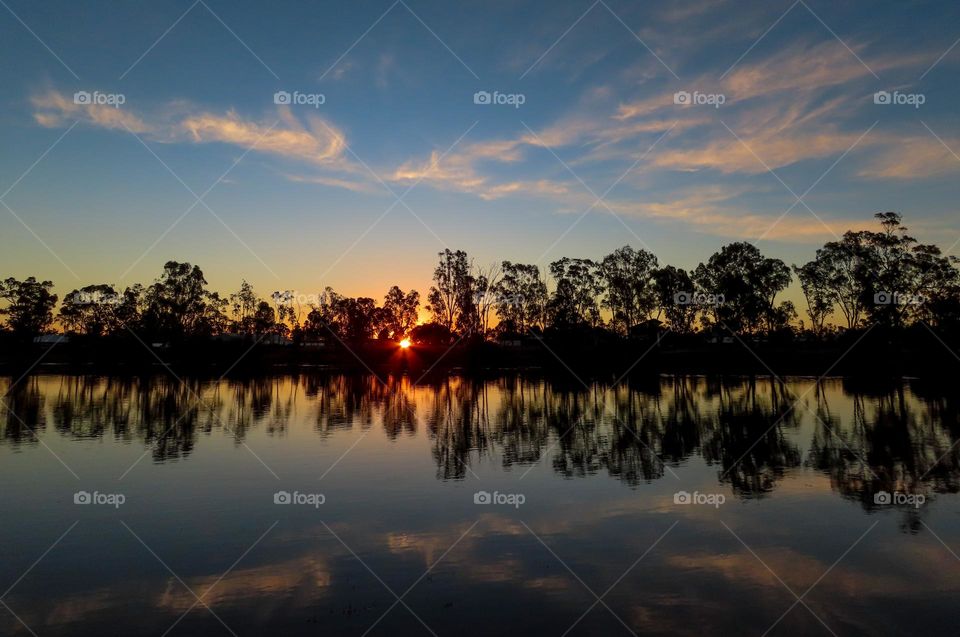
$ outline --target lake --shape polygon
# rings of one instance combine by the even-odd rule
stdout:
[[[451,376],[417,384],[410,378],[316,373],[243,380],[87,377],[48,375],[0,379],[5,406],[0,414],[0,633],[7,635],[501,635],[791,635],[956,634],[960,588],[960,395],[907,381],[878,386],[841,380],[654,377],[614,386],[520,375],[480,378]]]

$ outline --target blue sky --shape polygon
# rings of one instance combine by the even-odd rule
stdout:
[[[200,264],[214,288],[229,292],[245,277],[264,295],[277,288],[312,292],[328,284],[348,294],[380,296],[393,283],[426,291],[437,250],[465,248],[481,265],[504,259],[545,264],[561,256],[599,257],[626,243],[653,250],[663,262],[690,268],[728,241],[748,240],[790,263],[809,259],[817,246],[850,228],[868,227],[875,211],[899,210],[917,237],[951,249],[960,237],[957,209],[960,139],[957,118],[960,6],[952,2],[507,2],[223,2],[34,2],[7,0],[0,10],[0,141],[0,250],[3,276],[53,278],[60,293],[90,283],[150,282],[169,258]],[[322,105],[274,103],[277,91],[324,96]],[[77,91],[122,96],[123,105],[75,103]],[[523,105],[474,103],[479,90]],[[888,91],[899,104],[874,103],[877,91]]]

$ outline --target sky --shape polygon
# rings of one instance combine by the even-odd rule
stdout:
[[[599,258],[626,244],[654,252],[662,262],[690,269],[728,242],[746,240],[788,263],[802,263],[845,230],[871,227],[874,212],[900,211],[914,236],[956,254],[960,231],[958,210],[960,6],[957,2],[681,1],[636,3],[619,0],[560,2],[391,0],[360,2],[201,0],[100,2],[1,0],[0,16],[0,276],[51,278],[59,294],[92,283],[152,282],[169,259],[200,264],[212,288],[229,294],[246,278],[262,296],[285,288],[308,294],[329,286],[350,295],[380,298],[391,284],[426,292],[438,250],[463,248],[480,266],[504,260],[545,265],[563,256]]]

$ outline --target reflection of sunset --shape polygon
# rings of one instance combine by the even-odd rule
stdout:
[[[486,619],[512,626],[535,606],[539,623],[562,632],[590,604],[581,586],[535,537],[531,530],[589,583],[615,580],[672,522],[701,538],[693,547],[670,534],[643,560],[642,569],[623,580],[606,600],[633,627],[684,626],[692,595],[716,600],[701,612],[721,615],[731,599],[750,598],[753,609],[741,618],[762,630],[791,603],[778,581],[718,523],[723,518],[787,584],[801,590],[816,580],[874,520],[887,529],[865,539],[810,595],[813,609],[878,632],[878,612],[893,594],[904,600],[956,593],[956,581],[938,565],[950,556],[906,508],[875,509],[871,495],[880,488],[925,493],[931,505],[922,512],[924,521],[952,546],[956,539],[947,519],[954,497],[923,474],[948,482],[959,475],[954,433],[935,415],[954,408],[950,398],[922,398],[908,385],[895,394],[867,395],[841,381],[680,378],[613,387],[596,381],[589,390],[513,376],[482,380],[446,375],[428,382],[397,374],[388,376],[308,374],[268,378],[172,383],[103,377],[38,376],[12,387],[8,377],[0,380],[7,404],[82,475],[91,439],[102,469],[120,475],[146,450],[154,461],[137,464],[122,481],[131,503],[143,499],[162,479],[174,490],[195,491],[178,512],[205,530],[177,554],[178,529],[160,527],[144,537],[184,579],[229,625],[272,626],[281,612],[292,627],[323,618],[336,632],[364,631],[393,600],[355,556],[359,556],[390,583],[431,571],[410,595],[411,606],[440,633],[456,632],[439,609],[448,604],[472,619],[479,605],[495,604],[499,613]],[[104,583],[64,593],[53,603],[26,584],[10,595],[20,617],[55,634],[108,617],[123,627],[147,619],[159,634],[196,600],[158,567],[130,584],[124,565],[150,557],[133,539],[101,556]],[[24,464],[51,470],[19,488],[30,507],[61,486],[60,466],[13,416],[0,419],[0,478]],[[256,458],[275,470],[284,485],[326,493],[321,509],[273,505],[274,480]],[[525,493],[528,504],[520,509],[476,506],[471,495],[478,489]],[[726,495],[725,507],[677,507],[672,496],[680,484],[685,490]],[[280,524],[234,570],[219,578],[248,545],[228,533],[255,537],[278,519]],[[151,529],[154,513],[129,507],[120,512],[133,529]],[[217,622],[199,605],[183,620],[186,633]],[[830,527],[806,519],[810,506],[832,511]],[[56,570],[74,556],[58,548],[43,563]],[[5,526],[0,537],[10,546],[26,540]],[[797,608],[784,621],[792,629],[806,618]],[[0,615],[0,631],[13,632],[13,619]],[[388,629],[404,621],[391,613],[382,623]],[[803,395],[806,408],[783,412]],[[347,548],[318,521],[325,518]],[[904,435],[885,435],[894,423]],[[190,409],[199,397],[208,409]],[[799,527],[809,542],[793,537]]]

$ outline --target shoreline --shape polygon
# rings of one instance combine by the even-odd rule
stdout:
[[[0,375],[18,376],[27,373],[56,373],[112,375],[140,375],[158,372],[221,376],[251,376],[290,373],[347,373],[404,374],[417,378],[451,373],[480,376],[506,372],[596,380],[647,376],[659,374],[692,376],[855,377],[895,379],[913,378],[949,382],[960,377],[960,358],[942,342],[893,344],[885,339],[863,335],[830,343],[732,343],[698,344],[664,339],[598,343],[532,339],[515,348],[488,342],[461,343],[454,345],[416,345],[403,350],[394,343],[337,344],[320,349],[266,344],[196,342],[157,348],[131,341],[70,343],[45,347],[35,344],[12,351],[0,351]]]

